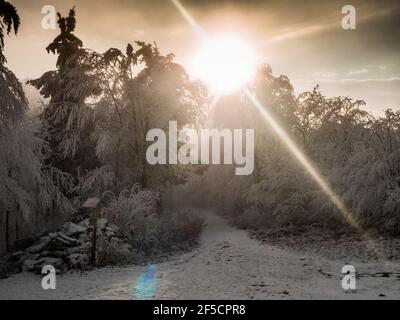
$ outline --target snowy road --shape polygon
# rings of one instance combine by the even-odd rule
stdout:
[[[231,226],[223,219],[209,212],[203,212],[206,216],[206,226],[202,234],[200,246],[193,251],[165,263],[144,267],[133,266],[121,268],[104,268],[81,275],[74,273],[57,277],[57,290],[46,291],[41,288],[41,277],[30,274],[20,274],[4,280],[0,280],[0,299],[133,299],[142,298],[171,299],[364,299],[400,299],[400,268],[398,264],[385,262],[362,263],[358,261],[333,261],[314,256],[292,253],[272,246],[261,244],[249,238],[245,231],[238,230]],[[351,264],[355,266],[359,275],[356,292],[346,293],[341,286],[341,270],[344,264]]]

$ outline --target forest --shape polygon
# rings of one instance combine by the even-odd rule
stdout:
[[[23,250],[30,246],[32,256],[40,251],[30,245],[45,240],[47,250],[57,254],[54,259],[62,258],[71,267],[88,263],[87,231],[87,212],[81,207],[88,198],[101,198],[105,240],[99,243],[99,265],[127,262],[141,263],[181,250],[188,250],[195,245],[203,227],[203,218],[188,207],[212,207],[220,213],[229,216],[234,224],[242,228],[270,230],[285,229],[298,234],[311,227],[339,234],[357,232],[288,151],[279,138],[260,116],[245,94],[240,92],[213,101],[204,84],[189,77],[183,66],[174,61],[174,53],[164,55],[156,44],[134,41],[122,49],[112,48],[103,53],[88,49],[75,32],[77,21],[75,7],[65,16],[58,14],[58,35],[42,53],[57,56],[56,66],[39,77],[22,84],[8,67],[4,50],[7,35],[17,36],[21,21],[16,8],[6,0],[0,1],[0,256],[23,260]],[[296,95],[290,79],[283,75],[275,76],[270,65],[260,66],[251,88],[284,130],[292,137],[347,207],[353,218],[362,229],[377,235],[400,236],[400,111],[395,111],[397,106],[388,107],[383,116],[375,116],[364,110],[365,102],[344,96],[326,97],[317,84],[313,90]],[[236,176],[232,165],[150,165],[146,160],[146,150],[150,144],[146,139],[146,133],[155,127],[168,131],[169,121],[177,121],[179,128],[222,128],[255,130],[255,154],[254,173],[249,176]],[[78,251],[69,250],[67,259],[60,250],[48,248],[50,240],[56,246],[73,246],[75,233],[84,234]],[[39,90],[41,97],[39,107],[32,111],[24,90],[27,86]],[[22,269],[35,270],[49,261],[26,255]],[[86,224],[85,229],[76,232],[70,229]],[[114,249],[126,243],[124,253]]]

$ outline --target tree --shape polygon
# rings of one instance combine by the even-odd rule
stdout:
[[[13,248],[13,242],[20,237],[38,231],[45,227],[46,221],[43,217],[46,213],[55,211],[64,212],[71,209],[70,204],[59,191],[59,186],[54,182],[56,175],[60,183],[67,187],[68,180],[55,171],[43,165],[43,151],[46,147],[42,140],[35,136],[35,128],[26,116],[26,111],[28,107],[26,98],[21,84],[13,73],[4,66],[6,59],[3,54],[4,44],[4,27],[8,33],[14,26],[14,31],[18,32],[19,18],[15,8],[7,2],[0,0],[0,7],[0,50],[0,179],[0,234],[2,238],[0,242],[0,255],[5,251],[11,252]]]
[[[170,120],[176,120],[180,128],[184,126],[193,126],[197,124],[204,114],[206,97],[205,90],[199,83],[190,81],[183,67],[173,62],[173,55],[162,56],[157,47],[143,42],[136,42],[137,50],[129,44],[125,52],[113,48],[102,54],[87,50],[85,54],[81,55],[82,59],[80,63],[89,65],[92,71],[92,76],[97,80],[102,93],[95,107],[96,115],[96,131],[98,138],[97,151],[102,163],[112,167],[116,176],[116,189],[127,188],[136,183],[140,183],[142,187],[160,187],[167,183],[182,183],[185,179],[185,170],[179,166],[151,166],[147,164],[146,155],[147,144],[146,135],[149,130],[155,128],[167,129]],[[142,71],[135,72],[138,68]]]
[[[312,91],[308,91],[301,94],[299,96],[297,99],[297,108],[295,113],[297,118],[296,127],[302,138],[303,146],[306,149],[308,135],[309,135],[311,131],[317,129],[320,125],[320,116],[322,113],[325,106],[325,98],[320,91],[319,86],[315,86]]]
[[[294,90],[289,78],[286,75],[274,76],[272,72],[272,68],[267,64],[260,67],[257,74],[256,80],[253,86],[253,90],[261,103],[268,111],[277,123],[289,134],[293,133],[296,120],[295,113],[297,105]],[[255,178],[258,182],[262,177],[265,167],[264,165],[270,161],[274,162],[273,157],[279,158],[281,149],[281,141],[271,127],[254,107],[247,97],[245,101],[247,108],[252,113],[251,126],[249,127],[254,127],[256,132],[255,143],[257,147],[255,151]]]
[[[87,101],[91,97],[101,93],[96,81],[90,74],[90,67],[86,64],[80,64],[82,54],[85,54],[82,41],[74,35],[76,24],[75,8],[71,8],[68,17],[63,17],[58,12],[58,25],[61,32],[46,49],[48,53],[58,54],[57,63],[57,70],[47,72],[38,79],[28,82],[38,89],[44,97],[50,98],[50,102],[45,108],[42,115],[44,129],[44,138],[49,143],[50,151],[48,163],[76,177],[84,170],[96,168],[99,164],[95,153],[95,145],[91,136],[94,130],[93,111]]]
[[[20,83],[13,73],[5,67],[6,58],[3,53],[4,49],[4,41],[5,31],[8,35],[13,29],[16,35],[20,24],[20,20],[16,8],[7,1],[0,0],[0,94],[1,98],[0,111],[0,146],[2,146],[1,159],[8,147],[2,145],[7,141],[12,133],[12,129],[15,124],[22,119],[23,114],[27,107],[27,102]],[[1,213],[4,214],[4,230],[1,230],[2,235],[4,232],[6,250],[11,251],[10,220],[10,216],[11,208],[8,206],[12,200],[12,198],[15,194],[11,191],[7,192],[2,192],[2,196],[0,197]],[[12,179],[13,173],[8,159],[6,158],[1,160],[0,173],[0,180],[3,191],[7,191],[15,184]],[[0,246],[0,253],[4,250]]]
[[[1,98],[0,113],[0,131],[4,129],[10,122],[14,123],[16,121],[21,120],[22,117],[27,108],[27,103],[21,84],[12,72],[5,67],[6,59],[3,53],[4,49],[4,39],[5,33],[10,34],[12,30],[17,34],[20,24],[20,20],[16,8],[6,0],[0,0],[0,94]]]
[[[4,42],[5,30],[8,35],[13,29],[15,34],[17,34],[20,24],[20,19],[16,9],[12,4],[5,0],[0,0],[0,63],[3,64],[7,61],[3,53],[4,46]]]

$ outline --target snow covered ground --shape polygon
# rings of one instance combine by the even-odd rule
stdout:
[[[0,281],[0,299],[141,299],[145,298],[168,299],[400,299],[400,266],[392,262],[373,262],[367,263],[354,260],[329,260],[313,255],[297,254],[250,239],[246,232],[228,225],[227,221],[209,212],[204,212],[207,218],[199,247],[193,251],[166,262],[150,266],[131,266],[120,268],[103,268],[85,274],[71,273],[57,277],[57,290],[44,291],[41,286],[41,276],[24,273]],[[342,277],[341,270],[345,264],[351,264],[355,266],[358,275],[356,292],[345,292],[341,286]]]

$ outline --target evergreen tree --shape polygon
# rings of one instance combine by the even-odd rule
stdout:
[[[47,72],[38,79],[28,82],[40,91],[43,96],[51,100],[44,110],[42,116],[45,132],[44,138],[49,144],[51,152],[48,160],[53,166],[74,176],[79,176],[80,171],[97,167],[98,163],[95,153],[95,147],[91,137],[94,127],[92,116],[92,110],[87,103],[87,99],[100,93],[95,81],[89,74],[90,68],[84,64],[80,64],[80,56],[85,53],[82,41],[74,35],[76,24],[75,8],[71,8],[68,17],[63,17],[58,12],[58,25],[61,32],[46,49],[48,53],[58,54],[57,65],[57,70]]]
[[[7,61],[3,53],[4,45],[4,40],[5,32],[9,35],[13,29],[16,35],[20,25],[20,20],[19,16],[15,7],[7,1],[3,0],[0,0],[0,63],[3,64]]]
[[[1,98],[0,111],[0,131],[4,129],[10,122],[20,121],[27,108],[27,103],[21,84],[12,72],[5,67],[6,59],[3,53],[4,49],[4,39],[5,33],[10,34],[12,30],[17,34],[20,24],[20,20],[15,7],[7,1],[3,0],[0,0],[0,94]]]

